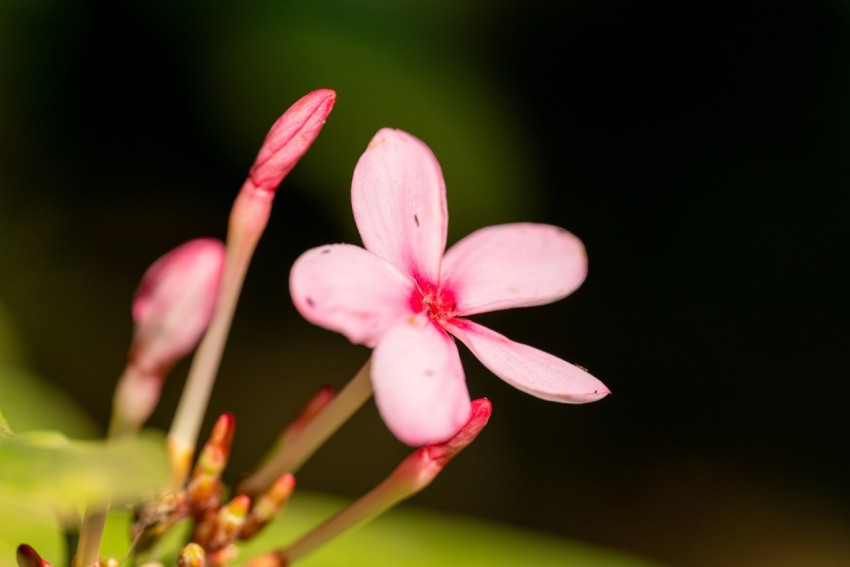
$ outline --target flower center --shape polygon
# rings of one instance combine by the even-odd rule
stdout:
[[[423,312],[427,312],[428,316],[436,323],[440,323],[455,316],[454,310],[456,305],[454,295],[451,291],[439,288],[433,284],[425,281],[417,281],[417,286],[414,290],[411,300],[411,306],[414,312],[418,313]]]

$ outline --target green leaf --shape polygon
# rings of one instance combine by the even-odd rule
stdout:
[[[169,480],[169,467],[162,434],[147,432],[137,437],[106,441],[73,441],[56,432],[30,432],[19,435],[14,439],[0,442],[0,500],[5,500],[7,504],[31,509],[39,506],[64,509],[83,506],[91,502],[110,502],[114,505],[135,501],[141,494],[161,489]]]
[[[8,420],[8,424],[12,430],[19,432],[37,430],[56,430],[76,438],[94,438],[99,430],[94,420],[57,386],[40,378],[29,371],[0,364],[0,409]]]
[[[62,566],[64,543],[61,534],[63,516],[78,514],[86,504],[109,501],[114,509],[136,501],[143,495],[159,490],[169,482],[170,474],[163,434],[146,430],[138,437],[106,441],[75,441],[55,432],[32,432],[20,434],[16,438],[0,442],[0,567],[14,567],[15,548],[22,543],[28,543],[55,565]],[[114,545],[108,550],[116,556],[127,551],[126,534],[117,539],[125,544],[119,548]]]
[[[532,565],[539,567],[574,565],[585,567],[661,567],[660,565],[631,555],[479,519],[424,510],[402,506],[361,527],[346,533],[296,563],[300,567],[377,567],[384,566],[427,567],[442,565],[504,567],[520,565]],[[343,507],[344,501],[298,491],[280,518],[248,544],[241,548],[239,561],[243,562],[256,554],[284,546]]]

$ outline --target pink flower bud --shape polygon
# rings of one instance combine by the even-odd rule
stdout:
[[[291,170],[308,149],[318,135],[335,103],[336,93],[329,89],[319,89],[304,96],[294,104],[274,123],[267,136],[249,173],[249,178],[253,185],[264,191],[274,192],[282,180]]]
[[[480,398],[471,401],[471,416],[465,425],[451,438],[444,442],[431,444],[420,448],[401,463],[390,478],[399,484],[405,498],[421,490],[432,482],[435,477],[443,470],[447,463],[461,451],[472,443],[487,423],[492,413],[492,404],[487,398]]]
[[[160,258],[146,271],[138,288],[133,302],[132,313],[136,328],[130,355],[131,363],[143,372],[162,376],[178,360],[189,353],[197,344],[208,325],[215,308],[225,256],[225,248],[222,242],[211,238],[191,240],[176,248]]]

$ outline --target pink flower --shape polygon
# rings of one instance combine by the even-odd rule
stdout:
[[[470,418],[470,399],[454,337],[462,341],[489,370],[516,388],[540,398],[567,403],[583,403],[598,400],[611,392],[598,380],[580,368],[544,352],[513,341],[466,318],[471,315],[503,309],[539,305],[559,300],[574,291],[586,277],[586,255],[581,241],[563,229],[548,225],[525,223],[491,226],[474,232],[446,251],[447,213],[445,186],[440,166],[430,149],[418,139],[400,130],[383,129],[377,133],[356,166],[352,186],[352,204],[355,220],[365,248],[344,244],[327,245],[307,251],[294,264],[289,281],[294,305],[312,323],[344,334],[353,343],[374,347],[371,376],[377,406],[386,424],[399,439],[413,446],[441,442],[453,436]]]

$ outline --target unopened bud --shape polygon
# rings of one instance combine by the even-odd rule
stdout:
[[[161,257],[146,271],[138,288],[133,302],[132,313],[136,329],[130,356],[132,362],[143,371],[158,372],[162,369],[169,369],[175,362],[189,353],[195,347],[208,326],[215,308],[225,256],[225,245],[217,239],[203,238],[184,243]]]
[[[225,413],[219,417],[214,426],[209,439],[201,452],[187,488],[191,508],[195,516],[208,509],[218,506],[222,489],[220,477],[226,465],[230,455],[232,441],[235,430],[235,420],[233,414]]]
[[[487,423],[492,413],[492,404],[487,398],[481,398],[472,401],[471,416],[467,424],[463,427],[448,441],[424,446],[412,454],[402,462],[387,480],[390,484],[395,484],[402,498],[406,498],[425,488],[443,469],[449,461],[474,440]]]
[[[147,269],[136,292],[132,308],[135,331],[127,365],[115,390],[110,428],[110,436],[129,434],[138,430],[153,411],[158,402],[164,380],[175,363],[194,349],[208,325],[215,309],[225,257],[225,245],[217,239],[205,238],[187,242],[164,255]]]
[[[178,567],[206,567],[206,553],[202,546],[196,543],[190,543],[182,548],[178,556],[177,563]]]
[[[236,540],[237,536],[247,517],[251,504],[251,500],[248,496],[242,495],[238,495],[219,510],[215,520],[215,527],[207,547],[213,550],[223,548]]]
[[[235,256],[243,260],[246,267],[256,245],[269,220],[273,198],[280,183],[315,141],[335,103],[336,93],[329,89],[319,89],[304,96],[289,108],[272,126],[249,172],[248,176],[234,202],[229,219],[228,244]]]
[[[276,190],[282,179],[286,176],[314,142],[332,109],[336,98],[336,93],[329,89],[319,89],[304,96],[289,108],[272,126],[261,148],[249,173],[249,180],[260,190],[272,192]]]
[[[295,477],[290,473],[285,473],[278,478],[266,492],[259,497],[250,511],[246,520],[239,533],[239,539],[250,539],[255,535],[277,515],[289,499],[295,487]]]
[[[30,546],[26,544],[22,544],[18,546],[16,556],[18,567],[51,567],[51,564],[45,560]]]

